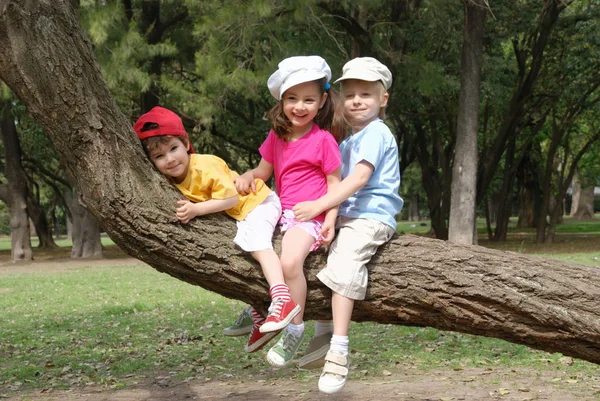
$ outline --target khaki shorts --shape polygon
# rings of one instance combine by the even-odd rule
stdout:
[[[280,200],[275,192],[271,192],[266,199],[249,213],[243,221],[236,221],[237,232],[233,242],[246,252],[253,252],[269,249],[273,249],[272,240],[273,233],[282,213]]]
[[[336,227],[339,231],[336,238],[330,246],[327,263],[327,267],[320,271],[317,276],[323,283],[334,291],[345,297],[357,300],[363,300],[366,295],[368,280],[368,271],[366,266],[376,252],[379,246],[389,241],[395,232],[393,228],[382,222],[372,219],[350,218],[343,216],[339,216],[336,222]]]

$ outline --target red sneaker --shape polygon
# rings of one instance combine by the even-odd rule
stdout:
[[[264,333],[281,330],[287,326],[292,320],[301,311],[301,307],[292,300],[286,302],[277,297],[272,302],[269,308],[269,313],[264,324],[260,328],[260,332]]]
[[[279,331],[272,332],[266,333],[261,333],[257,326],[255,324],[252,328],[248,342],[244,349],[245,352],[250,353],[255,352],[259,350],[265,346],[268,342],[279,334]]]

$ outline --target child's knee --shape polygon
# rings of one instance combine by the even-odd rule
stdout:
[[[291,258],[281,257],[281,264],[284,276],[287,279],[291,279],[295,278],[302,273],[302,261],[298,260],[295,258]]]

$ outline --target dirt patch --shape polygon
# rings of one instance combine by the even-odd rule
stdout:
[[[242,381],[238,380],[217,381],[198,378],[186,381],[173,382],[163,377],[131,385],[119,390],[96,387],[86,387],[63,391],[39,391],[6,398],[10,401],[38,400],[43,401],[143,401],[198,400],[257,401],[295,399],[342,401],[360,400],[365,401],[462,401],[493,400],[516,401],[550,400],[563,401],[599,400],[600,382],[598,378],[590,379],[589,383],[569,383],[542,372],[519,370],[485,369],[467,369],[455,371],[439,371],[422,374],[407,370],[400,370],[380,379],[361,378],[361,372],[352,372],[351,379],[343,391],[335,395],[320,394],[317,387],[318,372],[300,379],[257,377]]]

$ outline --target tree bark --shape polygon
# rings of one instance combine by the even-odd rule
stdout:
[[[572,218],[579,220],[584,220],[595,219],[594,210],[594,186],[592,186],[581,189],[579,200],[576,210]]]
[[[97,220],[79,201],[79,195],[77,189],[66,189],[64,197],[69,209],[72,220],[71,234],[72,246],[71,258],[102,258],[103,254],[101,240],[101,227]]]
[[[419,204],[419,198],[418,194],[414,194],[409,196],[406,203],[407,203],[406,207],[408,208],[408,221],[420,221]]]
[[[0,76],[17,94],[53,141],[64,164],[75,178],[86,204],[115,242],[129,254],[176,278],[266,309],[267,285],[258,267],[249,256],[231,245],[236,223],[222,214],[197,218],[187,225],[180,224],[174,215],[175,201],[181,197],[152,166],[127,121],[112,99],[93,56],[90,44],[79,27],[76,17],[63,0],[18,1],[0,0]],[[441,241],[406,235],[395,238],[381,248],[370,264],[370,285],[366,301],[358,303],[353,315],[354,320],[431,327],[499,338],[600,363],[600,290],[596,268],[568,264],[473,246],[460,246]],[[306,308],[306,319],[330,318],[330,293],[314,276],[326,261],[323,250],[308,257],[306,270],[309,290]]]
[[[34,197],[30,190],[27,199],[27,209],[32,222],[35,228],[35,232],[39,240],[38,248],[45,249],[51,249],[57,247],[52,237],[49,224],[45,212],[40,204],[38,199]]]
[[[484,0],[477,0],[473,1],[463,0],[464,10],[464,19],[463,42],[461,61],[461,81],[457,117],[457,134],[452,179],[451,201],[448,238],[450,242],[461,244],[473,244],[476,236],[475,226],[476,202],[477,155],[478,118],[479,112],[481,72],[483,53],[483,39],[487,7]]]
[[[595,219],[594,210],[594,185],[582,188],[579,178],[578,172],[576,172],[573,178],[572,185],[572,200],[570,214],[574,219],[581,220]]]
[[[11,234],[11,261],[15,262],[33,260],[33,255],[31,245],[29,219],[27,207],[28,189],[27,179],[21,163],[21,150],[14,119],[9,102],[4,102],[0,104],[0,128],[4,150],[5,169],[4,174],[8,182],[4,187],[2,191],[2,200],[7,204],[9,211]]]

